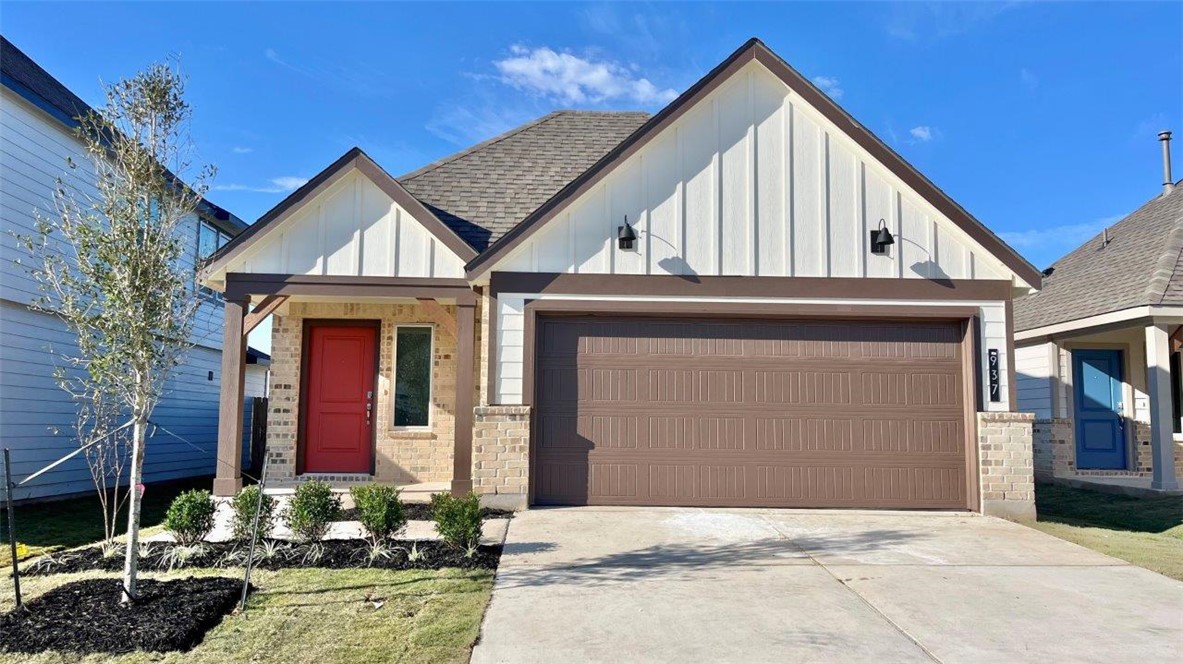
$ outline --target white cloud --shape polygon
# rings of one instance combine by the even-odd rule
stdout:
[[[913,2],[891,3],[885,23],[885,28],[892,37],[905,40],[914,40],[922,38],[946,38],[966,33],[977,27],[991,22],[1000,15],[1023,3],[1013,2]]]
[[[235,154],[246,154],[250,153],[254,151],[252,147],[239,146],[235,146],[230,150]]]
[[[1095,237],[1105,228],[1119,221],[1125,215],[1115,215],[1088,222],[1017,231],[999,232],[1000,237],[1011,246],[1020,251],[1038,264],[1050,264],[1055,260]]]
[[[840,83],[838,79],[834,77],[822,76],[819,75],[812,78],[812,82],[830,97],[836,100],[843,96],[844,90],[840,87]]]
[[[663,105],[673,100],[678,95],[672,88],[660,89],[646,78],[637,76],[632,68],[607,60],[581,57],[568,52],[558,52],[548,47],[528,48],[519,44],[510,48],[510,57],[493,62],[502,82],[518,89],[567,104],[582,104],[618,100],[628,101],[646,106]]]
[[[211,188],[216,191],[241,191],[259,193],[288,193],[307,183],[307,178],[292,176],[282,176],[269,179],[269,185],[257,186],[238,184],[225,184],[215,185]]]
[[[1020,69],[1020,79],[1023,85],[1029,90],[1035,90],[1039,85],[1039,80],[1037,76],[1026,67]]]
[[[933,140],[935,133],[933,128],[925,125],[917,126],[909,130],[909,134],[917,141],[922,142],[928,142]]]

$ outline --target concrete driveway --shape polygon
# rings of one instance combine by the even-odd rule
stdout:
[[[1032,661],[1159,662],[1177,658],[1183,650],[1183,583],[1006,521],[970,515],[639,508],[534,509],[514,517],[473,662],[836,662],[973,662]]]

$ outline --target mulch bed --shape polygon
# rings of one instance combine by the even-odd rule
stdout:
[[[120,604],[121,584],[120,579],[93,579],[67,583],[28,602],[23,609],[0,615],[0,651],[30,654],[49,650],[76,654],[109,653],[187,651],[199,644],[207,633],[234,609],[240,597],[242,582],[238,579],[214,577],[192,578],[181,580],[161,581],[142,579],[138,581],[138,601],[128,607]]]
[[[431,505],[426,503],[404,503],[403,507],[407,520],[418,520],[429,521],[433,520]],[[486,507],[481,510],[482,518],[487,519],[508,519],[513,517],[514,511]],[[337,520],[344,521],[359,521],[357,508],[343,509]]]
[[[474,569],[497,569],[502,549],[501,545],[481,545],[472,557],[437,540],[399,541],[389,544],[383,555],[373,556],[368,540],[328,540],[313,544],[303,544],[279,540],[269,540],[257,543],[254,566],[261,569],[320,568],[339,569],[368,567],[394,570],[455,568]],[[139,569],[146,571],[166,571],[189,568],[239,568],[245,565],[248,545],[235,542],[218,542],[186,547],[154,542],[139,559]],[[41,557],[23,566],[21,574],[30,576],[98,570],[119,572],[123,565],[123,554],[104,556],[100,547],[86,548]],[[414,560],[409,559],[413,548],[420,556]]]

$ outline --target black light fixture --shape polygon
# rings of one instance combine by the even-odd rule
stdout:
[[[887,247],[895,243],[893,236],[887,228],[885,219],[881,219],[879,229],[870,231],[870,237],[871,253],[881,255],[887,253]]]
[[[618,227],[618,247],[622,250],[629,250],[633,249],[637,238],[636,233],[629,223],[628,223],[627,214],[624,218],[624,225]]]

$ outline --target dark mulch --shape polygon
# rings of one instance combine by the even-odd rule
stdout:
[[[190,650],[201,642],[206,633],[234,609],[241,593],[241,581],[233,578],[191,578],[161,582],[142,578],[138,583],[138,602],[126,607],[120,603],[121,583],[119,579],[96,579],[71,582],[54,589],[27,603],[24,608],[0,616],[0,652],[37,653],[49,650],[79,654],[102,653],[126,653],[138,650],[160,652]]]
[[[456,568],[473,569],[496,569],[501,555],[501,545],[482,545],[472,557],[439,541],[428,540],[391,542],[387,547],[386,555],[373,556],[369,542],[365,540],[331,540],[309,545],[277,540],[269,540],[256,545],[255,566],[264,569],[315,568],[341,569],[370,567],[395,570]],[[165,571],[188,568],[239,568],[245,565],[248,546],[235,542],[220,542],[185,548],[163,543],[154,543],[139,559],[139,569],[147,571]],[[104,557],[100,547],[89,547],[42,557],[23,565],[22,574],[32,576],[93,570],[118,571],[122,569],[123,555]],[[420,556],[415,561],[408,558],[413,546]]]
[[[433,520],[431,505],[426,503],[404,503],[403,507],[407,520],[418,520],[429,521]],[[513,517],[514,511],[486,507],[481,510],[482,517],[486,519],[507,519]],[[357,508],[350,508],[342,511],[338,519],[342,521],[354,521],[359,520]]]

